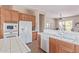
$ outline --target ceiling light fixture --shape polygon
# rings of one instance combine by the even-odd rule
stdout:
[[[63,20],[62,13],[60,13],[59,18],[59,20]]]

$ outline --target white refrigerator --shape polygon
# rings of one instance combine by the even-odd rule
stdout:
[[[19,21],[19,36],[21,40],[23,40],[24,43],[28,43],[32,42],[32,22],[30,21]]]

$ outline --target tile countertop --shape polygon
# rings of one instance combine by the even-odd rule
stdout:
[[[59,37],[52,35],[50,35],[49,38],[54,38],[58,40],[61,40],[67,42],[74,44],[79,45],[79,41],[77,40],[75,40],[71,39],[73,40],[62,38],[64,37]]]
[[[59,37],[54,34],[51,32],[50,33],[46,32],[42,32],[40,33],[41,32],[37,33],[41,35],[46,35],[47,36],[48,34],[49,38],[54,38],[58,40],[61,40],[67,42],[74,44],[79,45],[79,39],[67,39],[63,37]],[[73,32],[69,32],[72,33],[73,33]],[[76,33],[74,33],[74,34],[75,34]]]
[[[21,38],[15,37],[11,38],[0,39],[0,53],[24,53],[31,52],[31,51],[27,45],[22,42],[23,41],[19,39]]]
[[[79,45],[79,39],[78,39],[79,37],[79,33],[77,32],[70,32],[64,31],[64,37],[65,35],[70,36],[71,36],[72,39],[63,37],[63,36],[58,36],[60,35],[56,36],[57,33],[61,33],[61,31],[59,30],[55,30],[45,29],[44,32],[38,32],[38,34],[47,36],[51,38],[55,38],[59,40],[65,41],[71,43]],[[78,36],[78,37],[74,39],[73,36]],[[68,35],[68,34],[69,34],[70,35]]]
[[[44,35],[49,37],[50,38],[54,38],[58,40],[61,40],[67,42],[74,44],[79,45],[79,40],[70,39],[66,39],[62,37],[59,37],[53,34],[46,33],[42,32],[44,33],[39,33],[40,35]]]

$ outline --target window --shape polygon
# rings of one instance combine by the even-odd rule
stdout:
[[[59,28],[67,31],[71,31],[72,29],[72,20],[67,20],[65,21],[59,21]]]

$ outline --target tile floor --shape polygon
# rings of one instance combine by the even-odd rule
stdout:
[[[30,49],[31,49],[32,53],[46,53],[44,51],[39,48],[39,42],[40,41],[36,40],[31,43],[27,44]]]

